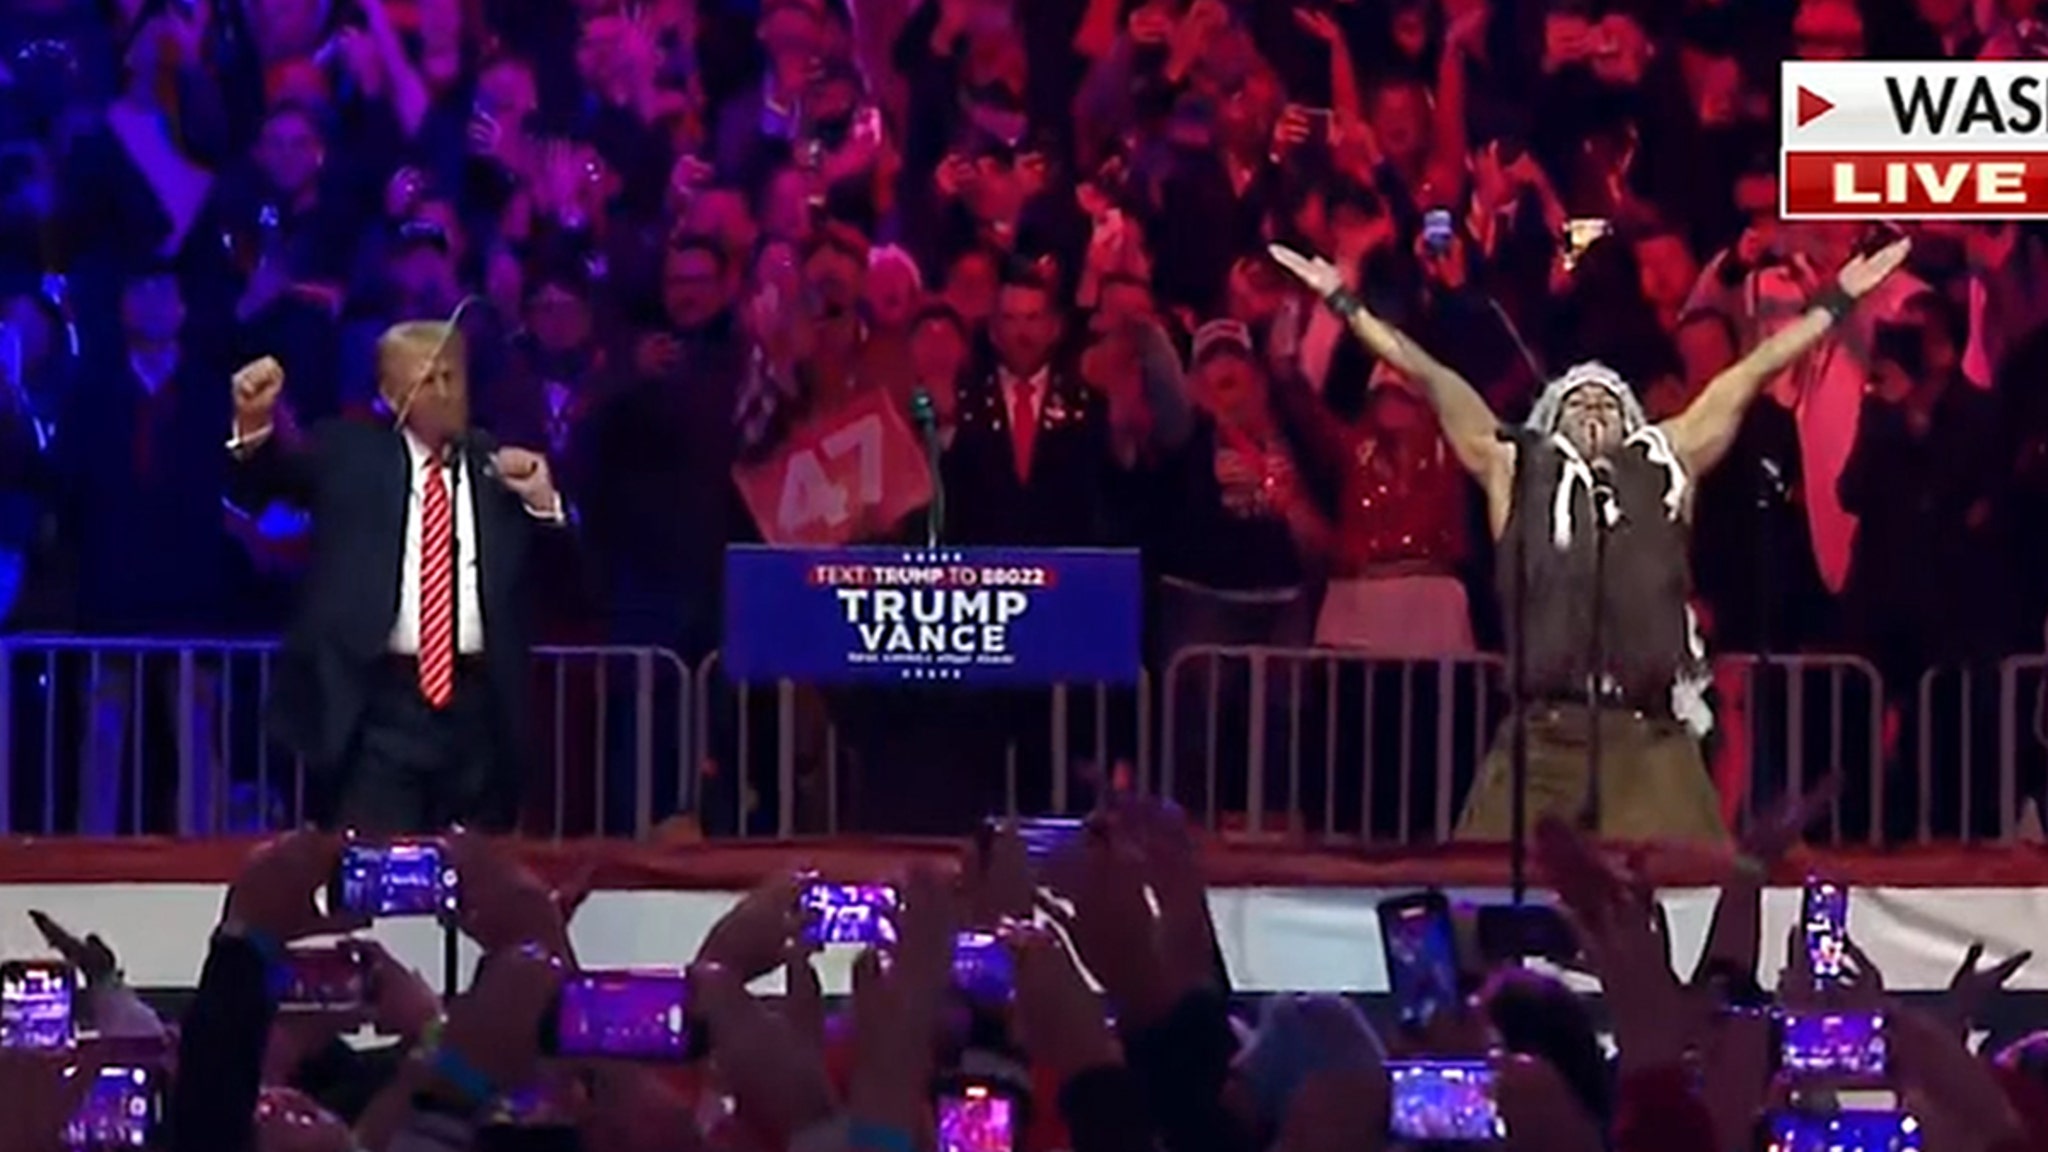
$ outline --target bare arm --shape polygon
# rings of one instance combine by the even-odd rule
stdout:
[[[1697,478],[1718,463],[1733,442],[1746,411],[1765,383],[1807,351],[1837,323],[1840,304],[1817,303],[1792,323],[1759,344],[1750,353],[1711,380],[1690,406],[1662,426],[1687,474]],[[1837,277],[1841,295],[1851,302],[1865,295],[1902,264],[1911,246],[1903,239],[1875,253],[1851,259]]]
[[[1361,307],[1348,318],[1351,331],[1369,350],[1421,386],[1437,416],[1444,435],[1464,469],[1483,480],[1498,474],[1511,461],[1510,448],[1497,437],[1501,423],[1478,390],[1454,370],[1438,361],[1408,336]]]
[[[1731,446],[1747,410],[1765,384],[1815,344],[1835,323],[1832,313],[1817,306],[1758,345],[1749,354],[1714,377],[1691,404],[1664,424],[1664,430],[1687,473],[1696,479],[1717,464]]]

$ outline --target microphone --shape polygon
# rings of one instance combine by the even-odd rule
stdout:
[[[1611,494],[1614,489],[1614,470],[1611,461],[1603,457],[1590,462],[1589,467],[1593,477],[1593,483],[1596,490]]]
[[[929,389],[918,387],[913,392],[910,399],[910,414],[920,430],[928,434],[936,430],[937,420],[935,405]]]

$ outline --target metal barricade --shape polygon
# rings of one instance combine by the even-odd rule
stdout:
[[[318,807],[308,790],[306,765],[268,738],[261,713],[271,689],[275,639],[142,638],[19,635],[0,637],[0,833],[196,836],[264,831],[301,825]],[[527,716],[529,747],[544,749],[544,788],[530,788],[522,825],[529,833],[547,836],[648,833],[661,811],[685,808],[693,798],[690,766],[691,672],[677,655],[661,648],[546,647],[536,649]]]
[[[1912,713],[1900,716],[1900,727],[1910,730],[1916,783],[1915,835],[1922,844],[1939,840],[1980,841],[2009,837],[2016,814],[2016,798],[2007,789],[2003,766],[2009,762],[2004,752],[2005,704],[1990,661],[1979,666],[1965,665],[1928,668],[1920,677]]]
[[[949,723],[955,733],[995,733],[1002,738],[1003,811],[1012,816],[1067,812],[1074,799],[1076,778],[1085,774],[1106,779],[1124,765],[1140,782],[1148,775],[1151,743],[1150,676],[1143,674],[1134,689],[1106,685],[1058,685],[1039,690],[898,687],[890,686],[826,688],[784,680],[766,684],[727,681],[715,651],[696,669],[694,727],[707,830],[736,835],[838,834],[847,823],[849,762],[861,758],[851,745],[875,741],[847,733],[849,722],[865,730]],[[886,780],[887,765],[861,764],[851,771],[851,782]],[[959,772],[987,771],[988,765],[962,761]],[[875,820],[853,820],[875,832]]]
[[[1715,656],[1718,693],[1716,727],[1720,739],[1741,738],[1751,761],[1740,809],[1750,819],[1764,814],[1782,795],[1802,793],[1832,776],[1843,782],[1827,820],[1807,835],[1839,845],[1853,841],[1884,842],[1891,796],[1885,767],[1884,688],[1879,672],[1869,661],[1854,655],[1826,653],[1730,654]],[[1731,686],[1742,694],[1739,701],[1726,699]],[[1771,686],[1767,694],[1757,690],[1767,675]]]
[[[1337,649],[1198,646],[1176,652],[1162,677],[1161,790],[1218,829],[1231,808],[1224,794],[1242,788],[1245,831],[1255,836],[1268,832],[1270,808],[1286,813],[1281,832],[1307,836],[1319,813],[1321,837],[1410,843],[1448,840],[1462,799],[1504,710],[1505,665],[1498,655],[1481,654],[1425,660],[1390,660]],[[1199,742],[1201,798],[1191,803],[1181,775],[1192,742]],[[1272,769],[1284,763],[1285,783],[1276,797]],[[1225,738],[1226,729],[1241,730],[1242,757],[1228,754],[1241,740]],[[1311,752],[1305,729],[1318,730],[1317,752]],[[1307,763],[1309,755],[1321,760],[1319,774]],[[1354,763],[1358,772],[1338,770]]]
[[[2021,811],[2026,801],[2034,801],[2039,817],[2048,818],[2048,795],[2044,795],[2044,785],[2048,785],[2048,655],[2032,654],[2010,657],[2001,663],[1999,681],[1999,804],[2007,839],[2019,836]]]
[[[1337,649],[1192,646],[1175,655],[1162,678],[1162,791],[1197,812],[1214,831],[1241,812],[1244,831],[1401,844],[1449,840],[1471,783],[1507,711],[1504,659],[1492,654],[1395,661]],[[1853,782],[1845,791],[1864,811],[1845,813],[1839,800],[1829,835],[1836,841],[1880,838],[1884,826],[1885,780],[1882,768],[1881,683],[1873,666],[1852,656],[1789,654],[1764,658],[1737,654],[1717,660],[1717,681],[1743,699],[1726,701],[1720,723],[1739,722],[1747,756],[1770,767],[1765,778],[1785,788],[1803,789],[1834,773]],[[1768,698],[1755,691],[1760,671],[1768,668],[1782,684]],[[1769,703],[1761,718],[1748,710],[1760,699]],[[1198,771],[1201,778],[1192,795],[1186,775]],[[1744,807],[1761,806],[1746,794]]]

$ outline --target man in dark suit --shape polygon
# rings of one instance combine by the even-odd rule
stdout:
[[[1063,341],[1062,321],[1052,285],[1034,271],[1017,268],[1005,276],[988,329],[995,362],[991,371],[968,379],[958,391],[957,430],[944,462],[950,505],[945,532],[950,543],[1023,547],[1101,545],[1109,532],[1104,486],[1114,473],[1106,405],[1101,395],[1060,366],[1055,356]]]
[[[517,812],[520,733],[530,648],[522,591],[536,532],[568,522],[543,455],[505,447],[469,429],[465,347],[453,323],[413,322],[393,326],[377,343],[378,394],[395,417],[395,427],[338,420],[319,425],[302,442],[275,423],[284,370],[267,358],[236,373],[233,454],[243,462],[242,481],[300,504],[314,517],[309,587],[275,669],[271,721],[281,739],[301,754],[333,796],[338,825],[381,834],[433,831],[458,822],[503,829]]]

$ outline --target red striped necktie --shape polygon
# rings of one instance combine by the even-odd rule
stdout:
[[[444,465],[438,456],[430,456],[424,463],[419,582],[419,672],[421,692],[428,703],[436,709],[446,708],[453,697],[456,650],[455,596],[453,556],[454,534],[450,493]]]

